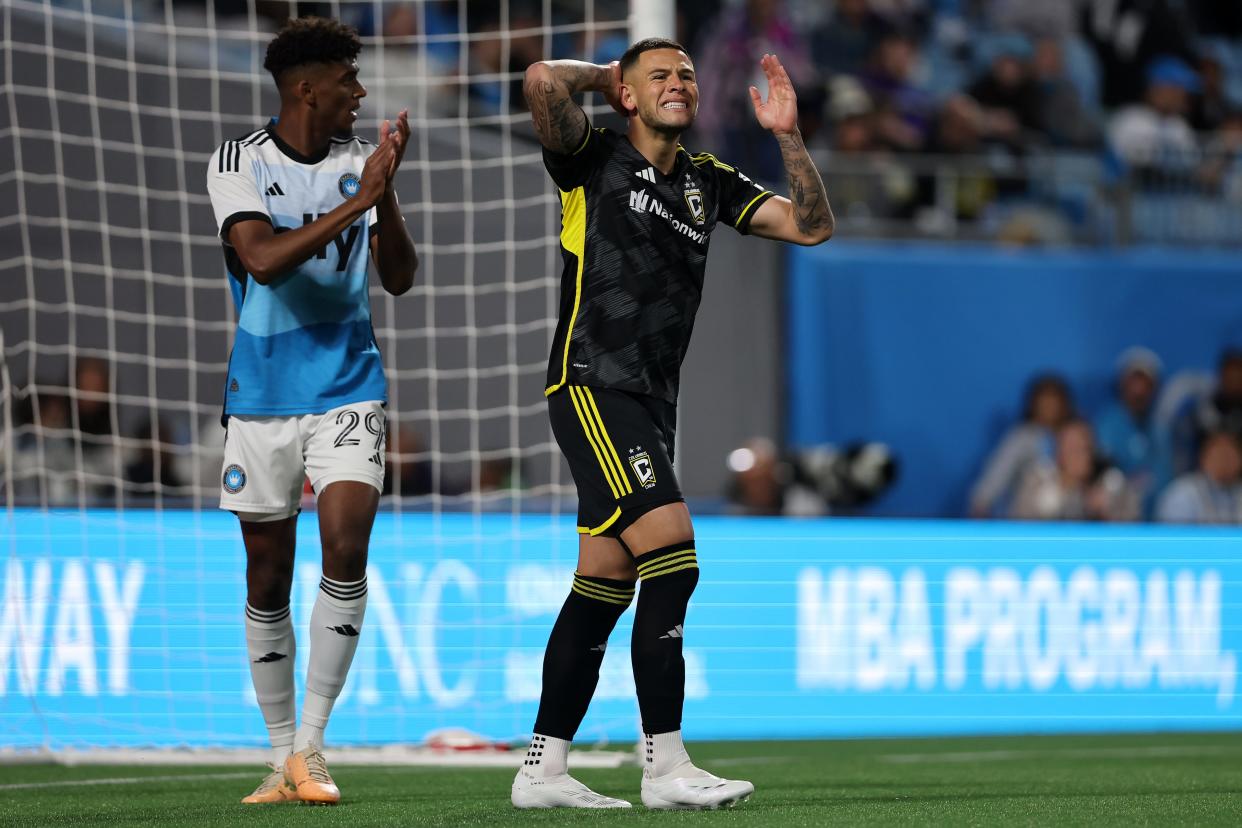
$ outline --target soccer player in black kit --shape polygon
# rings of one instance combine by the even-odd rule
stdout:
[[[710,232],[724,222],[739,232],[806,245],[823,243],[835,226],[824,185],[800,138],[795,91],[776,55],[765,55],[760,62],[769,86],[767,102],[754,87],[749,90],[757,119],[779,142],[789,180],[789,199],[764,190],[732,166],[707,153],[692,154],[680,145],[679,136],[694,123],[699,97],[693,64],[682,45],[662,38],[632,44],[619,61],[605,66],[567,60],[534,63],[526,72],[524,90],[549,174],[561,192],[563,268],[559,319],[553,340],[546,390],[553,432],[571,470],[579,494],[579,560],[571,591],[554,626],[544,656],[542,694],[531,746],[512,787],[512,803],[519,808],[627,808],[631,803],[595,793],[567,774],[567,751],[593,695],[609,634],[639,589],[630,650],[645,742],[641,798],[648,808],[699,809],[734,805],[754,792],[751,782],[723,780],[692,765],[681,738],[685,675],[682,649],[686,609],[699,575],[692,523],[672,465],[679,373],[701,297]],[[593,127],[571,95],[595,90],[628,119],[627,135]]]

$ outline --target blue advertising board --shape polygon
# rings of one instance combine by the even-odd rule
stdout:
[[[700,518],[695,532],[702,572],[686,626],[687,694],[685,732],[689,738],[766,738],[1238,728],[1237,654],[1242,647],[1242,532],[1236,530],[909,521]],[[250,688],[243,636],[244,558],[235,519],[224,513],[17,512],[0,522],[6,536],[0,583],[0,747],[259,745],[266,737]],[[370,552],[368,613],[353,671],[327,731],[332,744],[416,743],[434,728],[460,725],[495,739],[520,739],[529,732],[537,706],[543,645],[567,591],[577,547],[571,516],[380,515]],[[628,657],[631,609],[611,639],[597,696],[579,737],[585,740],[633,740],[639,724]],[[293,607],[297,630],[307,625],[319,575],[315,515],[302,515]],[[298,675],[305,672],[306,637],[299,631]]]
[[[1066,378],[1082,416],[1093,420],[1115,396],[1117,355],[1130,346],[1146,345],[1163,359],[1167,390],[1177,374],[1212,373],[1225,346],[1242,347],[1242,262],[1234,254],[1167,250],[1012,250],[990,246],[836,242],[816,248],[791,247],[786,285],[786,440],[796,446],[863,441],[882,441],[892,448],[900,466],[895,484],[870,509],[874,516],[960,517],[967,513],[968,493],[989,453],[1021,415],[1024,390],[1034,375],[1052,371]]]

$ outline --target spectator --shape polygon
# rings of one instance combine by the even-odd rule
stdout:
[[[1118,157],[1143,178],[1154,184],[1182,179],[1196,167],[1199,161],[1199,149],[1196,137],[1186,118],[1190,103],[1190,95],[1201,88],[1198,76],[1186,63],[1175,57],[1163,56],[1153,61],[1146,71],[1147,89],[1143,102],[1124,107],[1113,116],[1108,129],[1110,145]]]
[[[1168,0],[1082,0],[1083,32],[1094,49],[1101,65],[1102,103],[1109,109],[1135,103],[1143,97],[1145,84],[1143,72],[1159,55],[1173,56],[1189,62],[1196,58],[1191,46],[1186,22]]]
[[[141,441],[133,460],[125,466],[125,479],[130,484],[131,498],[147,500],[154,498],[157,492],[166,496],[184,485],[180,474],[177,469],[177,460],[168,437],[170,430],[160,418],[145,420],[134,433],[134,439]]]
[[[1242,525],[1242,449],[1236,436],[1223,430],[1209,434],[1203,443],[1199,456],[1198,470],[1177,478],[1160,497],[1156,509],[1156,520],[1166,523]]]
[[[1204,52],[1199,57],[1197,68],[1202,87],[1200,92],[1191,103],[1189,121],[1194,130],[1201,133],[1212,132],[1219,128],[1235,107],[1227,95],[1225,71],[1219,56],[1211,52]]]
[[[1053,38],[1044,38],[1036,41],[1031,68],[1037,91],[1036,129],[1056,147],[1085,147],[1097,145],[1101,136],[1097,120],[1088,110],[1077,87],[1066,72],[1061,44]]]
[[[431,495],[435,490],[433,482],[433,471],[420,435],[412,426],[399,423],[395,429],[389,427],[386,452],[385,476],[383,494],[403,497]]]
[[[1213,393],[1201,400],[1194,413],[1197,437],[1200,445],[1208,434],[1218,431],[1225,431],[1242,440],[1242,350],[1227,349],[1219,359],[1217,383]]]
[[[1042,375],[1033,380],[1027,390],[1022,421],[1010,429],[988,459],[984,471],[970,495],[970,514],[975,517],[986,517],[1002,511],[1018,482],[1029,468],[1042,462],[1050,462],[1054,455],[1054,436],[1057,430],[1074,415],[1074,407],[1068,385],[1057,375]]]
[[[806,123],[806,115],[822,108],[822,101],[815,98],[814,91],[818,86],[805,41],[789,19],[782,0],[747,0],[741,7],[723,9],[714,26],[700,38],[700,52],[694,56],[699,83],[700,103],[694,130],[698,142],[718,148],[713,150],[721,158],[744,166],[763,181],[784,181],[786,176],[779,146],[756,121],[747,88],[754,85],[766,94],[767,85],[759,66],[759,59],[768,52],[779,56],[799,94],[800,121],[804,140],[809,143],[813,137],[815,123]]]
[[[1205,161],[1200,171],[1202,181],[1211,192],[1217,194],[1226,201],[1236,204],[1242,201],[1242,110],[1226,113],[1219,126],[1211,136],[1205,149]]]
[[[1143,515],[1149,515],[1156,495],[1172,477],[1172,457],[1171,434],[1153,415],[1160,378],[1161,364],[1159,358],[1147,348],[1133,347],[1123,352],[1118,361],[1117,398],[1096,420],[1096,433],[1101,451],[1123,472],[1132,491],[1141,499]]]
[[[477,36],[470,39],[468,51],[468,72],[474,77],[469,87],[472,110],[485,114],[494,114],[524,106],[522,85],[525,68],[543,57],[543,39],[539,32],[542,25],[541,12],[537,4],[513,3],[509,12],[507,31],[501,31],[501,17],[497,6],[491,3],[468,6],[469,34]],[[502,77],[506,74],[510,77],[507,84]],[[523,31],[521,35],[512,35],[516,31]]]
[[[518,469],[518,455],[487,458],[480,461],[478,473],[478,491],[482,493],[487,492],[519,492],[525,488]]]
[[[869,67],[861,79],[876,108],[876,122],[877,136],[881,145],[898,151],[920,151],[927,146],[935,120],[936,113],[935,100],[914,79],[919,56],[918,42],[913,32],[906,28],[889,27],[881,35],[871,56]]]
[[[69,399],[61,391],[68,386],[66,381],[57,386],[46,386],[37,393],[27,415],[23,418],[28,423],[16,441],[13,474],[16,482],[15,494],[22,502],[50,506],[72,506],[83,502],[89,505],[112,495],[114,474],[112,466],[113,448],[109,442],[96,446],[83,443],[82,433],[74,428],[72,410]],[[25,474],[33,468],[35,474]]]
[[[76,428],[85,435],[101,439],[90,441],[94,443],[108,443],[115,432],[110,397],[110,374],[108,364],[98,357],[83,357],[76,360],[75,381],[73,396],[77,415]]]
[[[838,216],[850,221],[893,218],[910,214],[917,195],[917,182],[910,170],[884,151],[878,142],[875,129],[875,117],[870,98],[857,78],[842,75],[833,78],[829,85],[830,97],[827,111],[832,127],[831,145],[835,160],[824,169],[824,180],[833,196],[834,209]],[[837,155],[850,157],[837,159]]]
[[[1114,521],[1135,520],[1138,516],[1138,501],[1126,484],[1124,475],[1097,454],[1091,427],[1084,420],[1072,419],[1057,430],[1055,464],[1037,463],[1029,466],[1023,475],[1010,516],[1021,520]]]
[[[870,56],[875,48],[880,30],[880,20],[871,12],[868,0],[837,0],[832,16],[811,35],[810,44],[811,55],[816,67],[826,74],[842,74],[857,75],[863,71]]]
[[[1032,75],[1030,60],[1032,51],[1029,41],[1019,35],[1009,35],[993,42],[986,72],[967,88],[966,93],[980,107],[979,129],[984,139],[1001,144],[1013,150],[1021,150],[1030,137],[1026,134],[1039,128],[1039,88]]]

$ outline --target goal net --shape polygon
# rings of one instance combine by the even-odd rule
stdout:
[[[218,511],[223,433],[220,417],[235,312],[205,184],[208,157],[218,145],[264,125],[279,109],[273,83],[262,67],[265,46],[285,17],[310,13],[341,18],[362,33],[361,78],[368,90],[357,129],[374,140],[380,121],[408,107],[413,134],[395,185],[422,262],[413,291],[394,299],[373,282],[372,315],[389,380],[389,477],[372,545],[370,638],[363,643],[333,724],[337,742],[414,741],[433,728],[466,725],[493,738],[517,738],[528,729],[538,688],[538,657],[576,559],[572,484],[551,436],[541,389],[559,300],[559,203],[546,175],[519,89],[525,66],[540,58],[615,59],[629,41],[631,7],[625,0],[478,2],[464,0],[292,3],[269,0],[5,0],[0,96],[0,378],[3,382],[0,470],[4,548],[0,558],[0,748],[173,744],[258,745],[264,736],[241,656],[244,561],[235,519]],[[320,557],[312,525],[300,532],[293,612],[298,629],[305,629]],[[632,738],[635,714],[624,649],[614,655],[616,708],[603,714]]]
[[[4,159],[0,308],[8,408],[4,487],[15,503],[43,507],[134,506],[214,508],[219,487],[223,385],[235,315],[204,181],[207,159],[215,147],[265,124],[279,109],[273,83],[262,67],[264,48],[278,24],[291,13],[327,14],[354,24],[363,35],[362,78],[368,89],[357,131],[374,140],[380,120],[408,107],[414,132],[395,184],[423,262],[413,291],[396,299],[375,285],[371,309],[390,384],[390,501],[396,508],[550,508],[570,491],[549,431],[541,391],[557,304],[559,205],[547,181],[520,94],[521,71],[536,58],[614,58],[628,41],[627,2],[340,2],[295,4],[260,0],[196,3],[149,0],[16,0],[5,4],[4,93],[0,154]]]

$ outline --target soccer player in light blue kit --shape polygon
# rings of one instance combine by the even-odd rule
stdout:
[[[378,147],[352,134],[365,89],[358,81],[359,38],[354,30],[334,20],[305,18],[289,21],[269,44],[264,65],[274,77],[281,99],[279,118],[260,129],[222,145],[209,160],[208,184],[239,319],[226,382],[224,414],[226,435],[220,506],[239,516],[247,557],[246,639],[253,683],[272,744],[272,772],[244,802],[337,802],[341,794],[329,775],[322,751],[324,730],[356,650],[366,603],[366,566],[369,538],[384,478],[386,381],[372,327],[368,294],[368,251],[386,291],[399,296],[411,288],[418,263],[415,248],[400,212],[392,182],[410,135],[406,111],[382,125]],[[309,665],[300,727],[295,726],[294,666],[295,640],[289,610],[297,517],[304,481],[308,476],[318,499],[323,576],[311,616]]]

